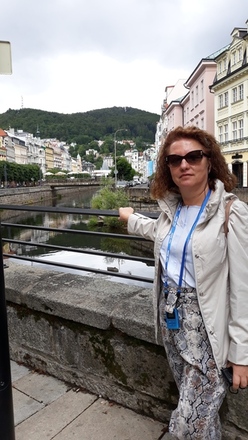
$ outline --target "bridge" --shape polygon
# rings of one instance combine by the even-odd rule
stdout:
[[[70,187],[87,187],[102,186],[100,181],[78,181],[72,180],[74,181],[58,181],[54,182],[54,180],[52,183],[48,182],[47,185],[49,185],[51,189],[57,188]]]

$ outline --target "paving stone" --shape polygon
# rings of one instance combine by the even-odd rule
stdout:
[[[61,381],[57,379],[47,375],[39,374],[34,372],[30,372],[30,373],[19,379],[13,383],[13,387],[18,390],[23,392],[39,402],[46,404],[50,403],[68,391],[68,386]]]
[[[103,399],[79,389],[75,391],[61,381],[49,376],[31,372],[24,367],[13,362],[11,364],[13,384],[13,396],[16,440],[142,440],[157,440],[161,437],[164,427],[162,423],[136,413],[115,403]]]
[[[22,365],[20,365],[13,361],[11,361],[11,376],[12,382],[14,382],[19,379],[25,376],[30,373],[30,370],[26,367]]]
[[[44,407],[44,404],[41,403],[35,400],[23,393],[15,389],[13,389],[13,396],[14,414],[14,418],[15,426],[16,426],[25,420],[29,418],[34,414]]]
[[[108,401],[99,399],[90,407],[60,433],[54,437],[54,440],[134,440],[157,440],[161,435],[164,425],[147,417],[138,414],[130,410]]]
[[[97,398],[96,396],[81,392],[76,392],[71,390],[56,400],[16,427],[15,433],[16,437],[16,440],[48,440],[61,437],[61,432],[65,427],[69,427],[73,421],[89,407]],[[69,429],[69,435],[68,440],[70,439],[70,428]]]

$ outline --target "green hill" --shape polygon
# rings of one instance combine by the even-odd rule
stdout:
[[[137,137],[144,142],[153,143],[156,129],[156,124],[159,119],[159,115],[136,109],[129,107],[114,107],[104,109],[94,110],[82,113],[66,114],[25,108],[18,110],[10,109],[4,113],[0,114],[0,128],[7,130],[11,127],[17,130],[21,130],[36,134],[38,128],[41,138],[55,138],[69,143],[74,142],[78,144],[85,144],[95,140],[103,139],[109,136],[113,136],[114,132],[120,128],[124,128],[128,130],[124,137],[135,140]]]

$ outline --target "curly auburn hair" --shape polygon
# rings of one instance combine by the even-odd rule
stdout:
[[[171,144],[181,139],[192,139],[200,143],[204,147],[204,151],[209,157],[211,168],[208,177],[208,185],[211,190],[215,190],[215,182],[217,178],[223,182],[225,190],[229,192],[236,186],[237,181],[236,176],[229,171],[228,166],[221,152],[220,147],[214,136],[209,133],[194,126],[182,127],[180,126],[168,133],[163,144],[160,149],[157,161],[157,166],[154,179],[151,188],[151,194],[154,199],[162,199],[168,191],[178,193],[180,191],[173,181],[171,176],[170,169],[165,160],[166,156],[168,155]]]

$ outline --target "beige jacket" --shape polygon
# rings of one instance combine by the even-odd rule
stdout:
[[[206,220],[197,226],[192,237],[192,248],[196,282],[196,287],[199,304],[208,335],[212,348],[215,360],[219,370],[225,365],[227,360],[240,365],[248,365],[248,208],[246,204],[238,199],[234,194],[225,192],[223,182],[216,181],[216,190],[212,192],[206,207]],[[128,232],[154,241],[155,271],[153,294],[153,300],[156,337],[158,332],[159,322],[158,306],[161,281],[160,282],[161,270],[159,256],[162,243],[170,228],[179,199],[178,195],[170,193],[166,199],[158,202],[162,212],[158,219],[154,220],[136,213],[130,215],[128,223]],[[230,198],[235,198],[230,210],[228,227],[229,231],[227,238],[224,233],[225,211],[225,205]]]

